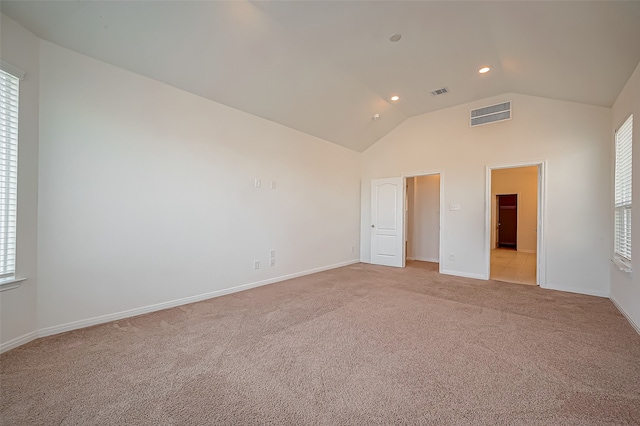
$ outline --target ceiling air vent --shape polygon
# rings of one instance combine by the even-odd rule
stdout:
[[[438,89],[430,92],[432,96],[435,96],[444,94],[448,93],[448,89],[445,87]]]
[[[511,101],[502,103],[472,110],[471,109],[470,122],[471,127],[500,121],[509,120],[511,119]]]

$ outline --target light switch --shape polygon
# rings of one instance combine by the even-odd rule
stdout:
[[[449,208],[451,212],[452,211],[457,211],[461,210],[461,208],[460,204],[450,204]]]

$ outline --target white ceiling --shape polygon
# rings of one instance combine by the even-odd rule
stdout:
[[[1,1],[1,11],[40,37],[73,50],[247,112],[358,151],[365,150],[408,117],[508,92],[512,92],[610,107],[640,60],[640,2],[594,1],[543,2],[431,1],[228,1]],[[433,98],[429,92],[446,86],[451,93]],[[481,76],[476,70],[485,63],[492,66],[490,73]],[[403,34],[400,42],[391,43],[388,36],[397,32]],[[400,101],[393,103],[388,100],[392,94],[400,94]],[[382,117],[375,122],[371,118],[376,112]]]

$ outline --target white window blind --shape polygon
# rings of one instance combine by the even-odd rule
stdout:
[[[614,249],[615,255],[624,260],[631,261],[631,226],[632,204],[632,142],[633,116],[631,115],[616,132],[615,137],[615,210]]]
[[[0,70],[0,279],[15,276],[16,242],[17,179],[18,108],[19,90],[19,79],[4,71]]]

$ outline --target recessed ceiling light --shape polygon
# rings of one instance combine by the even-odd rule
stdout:
[[[480,68],[478,72],[482,74],[487,73],[489,70],[490,72],[490,67],[486,66],[481,68]]]
[[[396,42],[400,40],[402,36],[401,35],[400,33],[393,33],[389,38],[390,41],[392,42]]]
[[[395,95],[391,97],[390,100],[393,101],[397,101],[401,98],[397,95]]]

